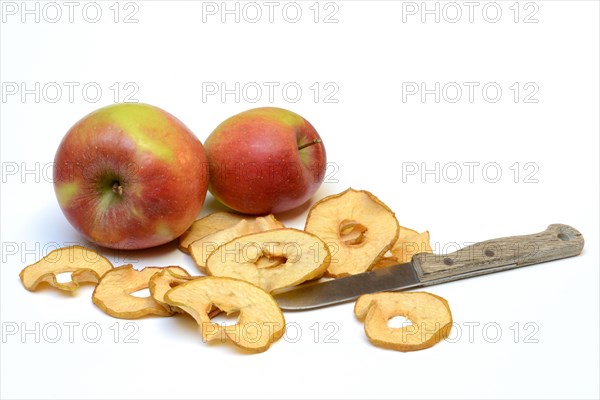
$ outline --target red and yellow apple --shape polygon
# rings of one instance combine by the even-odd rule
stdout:
[[[324,146],[319,135],[313,126],[301,116],[285,109],[267,107],[252,109],[238,114],[224,121],[212,132],[205,142],[210,169],[210,180],[209,189],[214,196],[225,205],[239,212],[250,214],[265,214],[283,212],[302,205],[313,195],[323,182],[326,168],[326,154]]]
[[[192,223],[199,213],[206,195],[208,183],[208,164],[203,145],[186,126],[176,118],[160,108],[143,104],[118,104],[96,110],[79,121],[69,130],[59,146],[55,157],[54,188],[61,209],[70,223],[88,239],[102,246],[123,249],[140,249],[164,244],[181,235]]]

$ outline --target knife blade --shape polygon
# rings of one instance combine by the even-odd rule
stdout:
[[[484,241],[468,246],[450,254],[442,255],[423,253],[415,255],[409,263],[399,264],[329,281],[309,283],[274,295],[275,299],[282,310],[297,311],[312,309],[352,301],[361,295],[383,291],[399,291],[428,286],[550,261],[575,256],[581,253],[584,245],[584,239],[580,232],[570,226],[562,224],[552,224],[545,231],[531,235],[515,236]]]

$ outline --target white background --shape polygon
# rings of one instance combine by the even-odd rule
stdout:
[[[469,8],[462,3],[439,3],[439,23],[433,14],[421,22],[422,3],[343,1],[320,5],[316,24],[313,1],[297,3],[303,12],[298,23],[287,22],[282,15],[284,1],[277,6],[270,23],[267,6],[259,1],[263,19],[252,24],[256,9],[239,2],[239,23],[233,15],[202,13],[222,7],[221,3],[140,1],[128,5],[98,2],[102,15],[95,24],[95,6],[77,3],[70,23],[68,5],[37,3],[39,14],[23,14],[22,2],[2,2],[1,51],[2,262],[1,277],[1,394],[3,398],[147,398],[283,397],[422,398],[598,398],[599,394],[599,214],[599,5],[595,1],[563,2],[557,1],[478,3],[469,22]],[[55,247],[83,240],[65,220],[54,197],[49,167],[61,138],[73,123],[90,111],[112,103],[135,91],[130,99],[155,104],[178,116],[203,140],[223,119],[251,107],[273,105],[291,109],[308,118],[323,137],[331,164],[327,181],[312,200],[352,187],[370,190],[395,210],[401,225],[430,233],[437,252],[479,240],[541,231],[550,223],[567,223],[582,231],[587,244],[579,257],[429,288],[449,301],[456,325],[449,340],[427,350],[405,354],[371,346],[349,304],[303,313],[285,313],[290,333],[264,353],[244,356],[228,345],[203,343],[193,321],[185,317],[140,319],[132,326],[103,314],[90,300],[93,287],[85,287],[72,297],[48,289],[32,294],[22,287],[17,273]],[[107,255],[115,263],[134,260],[136,267],[178,264],[197,274],[192,261],[170,244],[153,250]],[[207,94],[206,88],[224,82],[228,88],[262,86],[262,97],[254,103],[255,91],[225,96]],[[423,82],[430,90],[440,83],[440,99],[407,94],[406,89]],[[303,228],[307,207],[279,217],[290,226]],[[220,209],[210,195],[202,214]],[[281,89],[286,85],[303,89],[298,100],[292,88],[285,96]],[[277,82],[272,100],[263,82]],[[471,102],[465,81],[476,84]],[[454,103],[456,84],[463,89],[461,98]],[[21,84],[35,92],[22,98]],[[426,169],[435,169],[439,162],[439,174],[421,174]],[[467,163],[477,163],[471,180]],[[53,24],[58,6],[63,16]],[[295,18],[293,4],[285,17]],[[494,103],[496,85],[503,91]],[[457,6],[463,16],[455,24]],[[76,85],[71,99],[67,85]],[[123,21],[133,11],[132,24]],[[402,175],[417,166],[417,174]],[[315,99],[314,83],[321,89]]]

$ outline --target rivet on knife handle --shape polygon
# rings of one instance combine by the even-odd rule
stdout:
[[[559,224],[552,224],[545,231],[531,235],[515,236],[483,241],[461,249],[451,254],[441,255],[421,253],[414,256],[412,262],[421,282],[445,280],[453,280],[460,276],[472,276],[544,262],[559,259],[575,256],[581,253],[584,243],[583,235],[575,229],[567,225]]]

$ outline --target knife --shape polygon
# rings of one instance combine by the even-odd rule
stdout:
[[[450,254],[440,255],[429,253],[420,253],[413,256],[411,262],[378,269],[342,278],[322,282],[308,283],[275,295],[275,299],[282,310],[295,311],[312,309],[354,300],[361,295],[383,291],[398,291],[428,286],[516,268],[579,255],[584,247],[584,239],[580,232],[572,227],[562,224],[552,224],[545,231],[531,235],[515,236],[489,240],[470,245]]]

